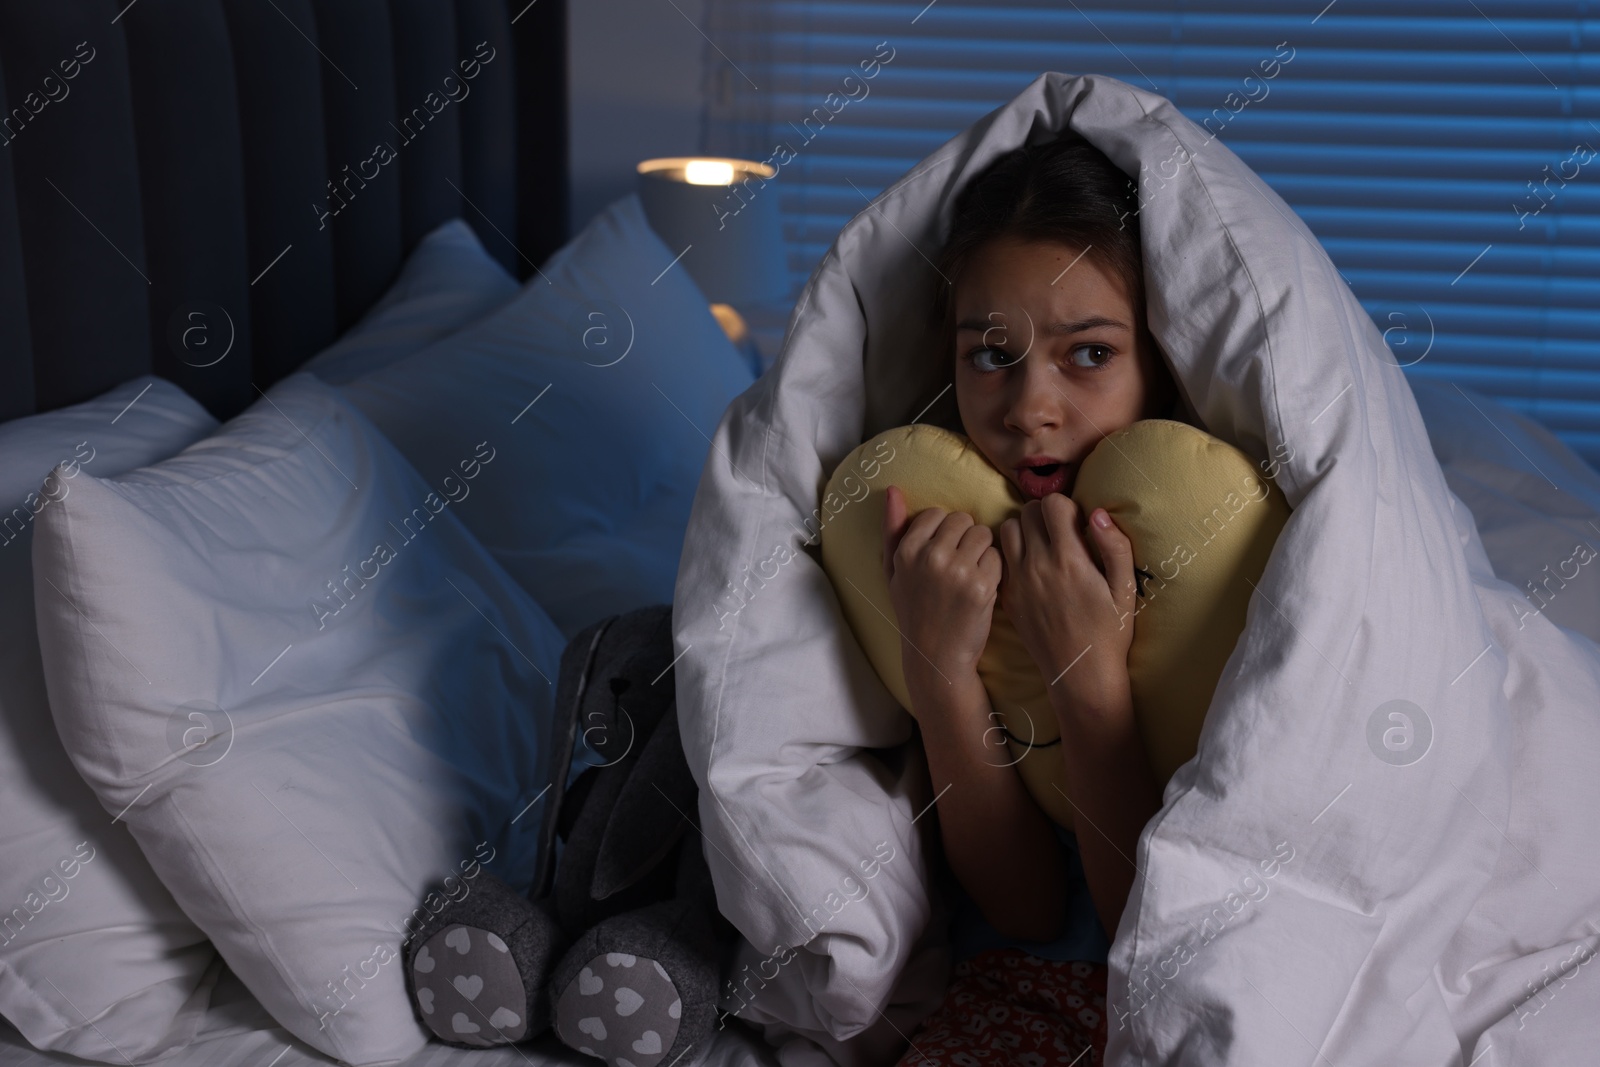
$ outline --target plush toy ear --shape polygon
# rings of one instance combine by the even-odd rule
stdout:
[[[595,622],[573,636],[563,651],[560,661],[554,709],[555,716],[550,742],[556,752],[571,753],[580,733],[584,707],[590,695],[590,681],[595,675],[595,663],[601,641],[614,621],[614,617]],[[545,805],[540,834],[539,863],[529,894],[532,899],[541,899],[553,891],[557,838],[567,841],[594,781],[594,774],[586,772],[567,790],[564,778],[551,788],[556,794],[555,802]],[[556,764],[565,769],[564,759]]]
[[[632,765],[603,832],[591,890],[593,900],[603,900],[628,887],[656,868],[669,854],[687,829],[697,825],[697,788],[684,756],[674,703],[670,705]]]
[[[583,863],[591,864],[599,847],[599,833],[615,799],[616,783],[609,789],[596,789],[597,782],[628,771],[610,769],[641,749],[673,696],[671,606],[659,603],[597,621],[575,635],[561,654],[551,744],[559,753],[572,753],[578,741],[600,757],[601,766],[588,768],[566,789],[565,777],[555,785],[562,790],[554,803],[546,806],[541,833],[540,864],[529,895],[536,899],[555,893],[568,902],[568,910],[580,903],[573,894],[586,896],[590,880],[586,870],[576,884],[563,878],[556,862],[556,838],[571,846],[574,837],[585,838],[573,854],[588,857]],[[558,866],[574,866],[569,859]],[[558,883],[566,883],[557,894]]]
[[[622,792],[639,763],[639,752],[614,765],[590,769],[594,780],[574,823],[556,868],[550,897],[566,937],[575,938],[607,917],[636,909],[671,896],[675,873],[670,864],[658,864],[624,887],[617,887],[615,879],[602,879],[612,891],[606,899],[599,899],[595,894],[596,873],[601,867],[602,854],[613,852],[618,846],[605,840]]]
[[[555,690],[555,705],[564,725],[571,731],[565,751],[571,749],[571,737],[577,736],[608,765],[622,759],[644,741],[672,699],[672,676],[666,670],[672,662],[672,605],[650,605],[603,619],[576,634],[562,653],[562,671]]]
[[[570,840],[579,817],[603,768],[596,766],[590,766],[580,773],[567,790],[561,801],[556,830],[557,836],[564,842]]]
[[[614,617],[596,642],[586,675],[590,680],[579,699],[577,731],[606,764],[616,763],[643,744],[673,698],[673,677],[667,670],[673,660],[670,605],[662,604],[636,609]]]

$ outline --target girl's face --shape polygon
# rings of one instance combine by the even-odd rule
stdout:
[[[1029,500],[1072,491],[1079,464],[1102,438],[1138,420],[1168,415],[1177,396],[1176,386],[1144,323],[1137,321],[1132,301],[1117,278],[1080,250],[1057,242],[1000,238],[982,244],[969,261],[956,288],[955,383],[957,405],[967,437]]]

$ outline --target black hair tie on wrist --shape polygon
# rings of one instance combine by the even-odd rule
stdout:
[[[1061,739],[1059,736],[1054,740],[1046,743],[1036,743],[1025,741],[1015,737],[1002,723],[1000,728],[1007,739],[1024,746],[1029,749],[1050,747],[1060,743]]]

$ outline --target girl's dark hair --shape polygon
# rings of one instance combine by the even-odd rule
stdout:
[[[952,328],[955,283],[976,249],[996,238],[1057,241],[1082,250],[1123,283],[1137,314],[1136,329],[1145,330],[1145,305],[1136,184],[1101,152],[1079,134],[1068,131],[1052,141],[1024,146],[1000,157],[967,185],[957,198],[952,229],[940,254],[936,318]]]

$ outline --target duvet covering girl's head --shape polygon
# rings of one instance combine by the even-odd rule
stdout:
[[[963,430],[989,461],[1030,499],[1072,490],[1079,463],[1103,437],[1142,418],[1172,417],[1178,389],[1147,326],[1135,184],[1088,141],[1070,132],[1051,142],[1023,147],[998,158],[959,194],[952,230],[940,257],[939,309],[954,362],[954,384]]]

